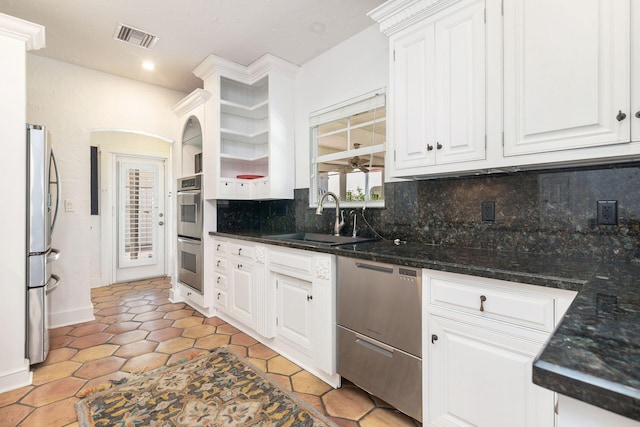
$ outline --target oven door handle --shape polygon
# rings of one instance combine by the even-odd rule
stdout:
[[[194,244],[199,245],[201,244],[201,240],[200,239],[196,239],[181,237],[179,237],[177,238],[178,242],[183,243]]]
[[[181,190],[177,191],[177,194],[178,196],[184,194],[200,194],[202,190],[200,189],[194,189],[192,190]]]
[[[54,274],[51,274],[51,277],[45,287],[45,294],[48,295],[54,290],[61,284],[61,280],[60,277]],[[51,284],[51,280],[55,280],[53,284]]]

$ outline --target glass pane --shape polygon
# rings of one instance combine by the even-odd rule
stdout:
[[[318,126],[318,135],[335,132],[339,130],[346,129],[348,125],[348,118],[343,118],[327,123]]]
[[[153,258],[153,195],[154,173],[152,170],[130,168],[125,172],[124,199],[124,256],[126,260],[133,260]]]
[[[318,155],[320,156],[333,153],[338,152],[346,151],[348,146],[348,133],[346,131],[338,133],[318,138]]]
[[[351,123],[350,123],[352,127],[357,125],[375,120],[386,117],[386,108],[382,107],[375,110],[368,111],[360,114],[355,115],[351,117]]]
[[[318,196],[328,191],[334,192],[338,196],[341,201],[364,201],[367,192],[370,196],[369,200],[382,200],[384,197],[383,193],[384,163],[384,153],[377,153],[378,157],[374,156],[373,161],[373,166],[370,167],[369,156],[362,158],[351,158],[329,162],[320,163],[318,166]]]
[[[386,121],[379,121],[379,122],[366,125],[362,127],[351,129],[351,138],[352,148],[356,149],[362,147],[369,147],[373,145],[379,145],[385,143],[386,139]]]

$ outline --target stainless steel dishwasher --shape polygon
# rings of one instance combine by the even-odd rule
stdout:
[[[338,373],[363,389],[387,402],[408,415],[420,421],[422,417],[421,303],[422,294],[420,269],[338,256],[337,290]]]

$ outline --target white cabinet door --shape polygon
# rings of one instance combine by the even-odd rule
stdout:
[[[394,169],[399,171],[436,165],[485,159],[485,90],[486,82],[484,0],[467,0],[454,5],[394,36],[391,42],[393,54],[391,74],[391,118],[395,156]],[[428,169],[417,172],[428,173]],[[393,173],[399,177],[404,173]]]
[[[435,96],[437,104],[435,109],[436,141],[435,152],[437,164],[485,159],[485,85],[486,87],[484,0],[472,0],[450,8],[439,17],[435,23]]]
[[[312,293],[312,283],[304,280],[281,274],[276,274],[276,311],[277,315],[276,328],[276,332],[278,336],[286,339],[300,347],[302,350],[311,352],[313,349],[312,336],[312,328],[313,324],[312,313],[313,300]]]
[[[630,0],[509,0],[504,2],[504,155],[509,156],[620,143],[630,141],[630,107]],[[626,118],[618,120],[619,111],[626,114]]]
[[[234,260],[231,261],[231,270],[229,303],[229,310],[230,314],[247,325],[255,329],[257,325],[256,293],[254,276],[255,266],[246,262]]]
[[[447,427],[458,426],[471,427],[554,427],[554,393],[532,384],[532,361],[542,344],[501,332],[497,332],[430,314],[429,319],[429,336],[431,340],[428,353],[429,368],[428,373],[428,390],[426,398],[428,405],[428,425]]]
[[[435,164],[435,156],[433,150],[435,143],[435,128],[433,123],[434,111],[434,89],[433,84],[435,77],[433,72],[434,56],[434,22],[426,22],[402,33],[396,38],[392,40],[392,50],[394,57],[391,70],[392,76],[392,84],[390,105],[392,105],[390,122],[392,123],[393,141],[395,152],[395,169],[405,169],[426,166]]]

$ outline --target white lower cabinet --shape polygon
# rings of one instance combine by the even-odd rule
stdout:
[[[312,304],[312,282],[277,273],[274,273],[276,296],[276,336],[281,337],[300,347],[304,351],[313,351]]]
[[[427,355],[428,366],[423,395],[426,414],[423,418],[429,426],[450,427],[555,427],[555,393],[532,383],[532,361],[574,297],[576,292],[426,270],[423,283],[428,283],[425,305],[427,309],[423,319],[423,354]]]
[[[429,425],[438,426],[537,427],[554,427],[554,393],[531,383],[532,361],[543,343],[517,337],[517,331],[510,331],[513,335],[437,316],[429,315],[429,329],[434,343],[430,346],[428,355],[429,371],[428,407],[429,415]]]
[[[214,306],[218,316],[265,344],[334,387],[338,387],[340,380],[336,370],[335,301],[335,256],[308,251],[254,243],[247,241],[215,237],[214,247],[213,272]]]

